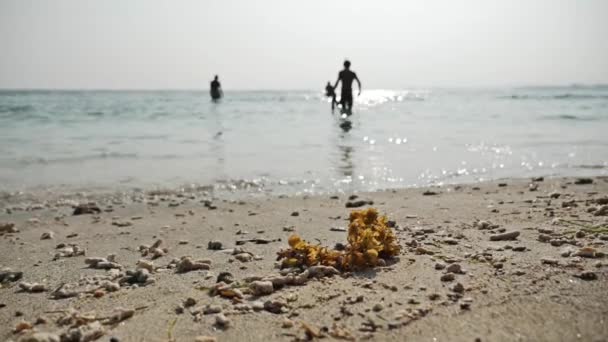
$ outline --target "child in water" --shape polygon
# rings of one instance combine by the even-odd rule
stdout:
[[[336,103],[337,105],[335,90],[329,81],[328,82],[325,89],[326,93],[326,97],[331,97],[332,99],[332,111],[334,110]]]

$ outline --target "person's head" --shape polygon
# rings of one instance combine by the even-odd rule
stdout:
[[[351,62],[349,60],[345,60],[343,64],[345,69],[349,69],[351,65]]]
[[[218,75],[215,75],[214,77],[214,81],[215,79],[217,82],[218,78]]]

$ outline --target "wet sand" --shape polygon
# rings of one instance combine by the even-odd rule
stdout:
[[[222,341],[296,340],[321,336],[327,339],[441,341],[608,341],[608,207],[608,178],[595,177],[590,184],[576,184],[577,178],[546,179],[542,181],[510,180],[467,185],[361,193],[356,200],[374,201],[371,205],[396,222],[395,231],[402,249],[400,256],[381,267],[309,280],[305,285],[276,288],[270,295],[254,296],[247,293],[247,277],[276,275],[276,252],[287,247],[287,238],[293,233],[328,246],[346,242],[346,232],[339,230],[348,226],[348,196],[274,197],[228,201],[197,194],[165,193],[145,194],[131,199],[100,195],[94,199],[101,212],[73,216],[75,201],[38,197],[21,204],[5,200],[0,225],[13,221],[18,232],[0,234],[0,267],[23,273],[21,280],[5,279],[0,288],[0,339],[18,341],[38,332],[65,334],[76,322],[59,322],[72,308],[88,319],[93,328],[104,332],[98,341],[192,341],[204,335]],[[244,293],[241,301],[208,294],[221,272],[229,272]],[[185,256],[203,260],[209,268],[176,274],[175,260]],[[142,272],[130,278],[124,275],[143,259],[153,261],[153,273]],[[123,267],[115,270],[98,269],[84,263],[86,258],[111,256],[104,267]],[[131,317],[114,321],[108,318],[119,307],[134,310]],[[44,292],[28,292],[20,282],[43,284]],[[72,244],[86,251],[86,255],[64,256]],[[32,323],[34,327],[15,334],[13,330],[21,321]],[[208,249],[211,240],[221,241],[223,250]],[[235,247],[250,253],[248,258],[233,255]],[[246,242],[238,246],[236,241],[250,239],[268,243]],[[75,291],[80,293],[70,298],[57,298]],[[157,250],[151,250],[156,240],[163,239]],[[40,239],[46,232],[53,232],[51,239]],[[141,244],[151,248],[146,255],[140,248]]]

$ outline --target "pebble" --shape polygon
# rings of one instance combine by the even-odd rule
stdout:
[[[253,256],[249,253],[241,253],[234,255],[234,258],[242,262],[249,262],[252,260]]]
[[[149,271],[150,273],[154,273],[155,267],[153,262],[148,260],[142,259],[141,259],[136,263],[137,268],[145,269]]]
[[[187,308],[196,305],[197,301],[193,298],[191,297],[189,297],[184,301],[183,306]]]
[[[499,234],[491,235],[490,237],[490,241],[497,241],[514,240],[520,235],[520,231],[514,231],[510,232],[507,232]]]
[[[194,341],[197,342],[217,342],[217,340],[215,337],[209,336],[197,336]]]
[[[294,325],[294,321],[293,321],[289,319],[285,318],[282,323],[282,327],[285,328],[292,328]]]
[[[595,272],[591,271],[585,271],[575,276],[583,280],[587,280],[588,281],[593,280],[597,280],[598,278],[597,274]]]
[[[446,273],[441,276],[440,280],[445,282],[452,281],[456,278],[455,277],[453,273]]]
[[[44,284],[36,283],[32,283],[22,282],[17,285],[23,290],[23,291],[31,293],[43,292],[47,290]]]
[[[208,242],[208,249],[211,250],[219,250],[223,249],[223,245],[221,241],[215,240],[213,240]]]
[[[580,249],[573,255],[587,258],[595,258],[601,256],[601,255],[595,248],[591,247],[584,247]]]
[[[222,328],[226,328],[229,327],[231,322],[224,314],[221,313],[216,316],[215,321],[216,325]]]
[[[219,305],[212,304],[208,304],[203,310],[203,314],[207,315],[211,314],[215,314],[223,312],[222,311],[222,307]]]
[[[19,342],[60,342],[60,338],[58,335],[50,333],[41,332],[37,332],[29,336],[25,336],[20,339]]]
[[[230,284],[234,282],[234,278],[232,274],[229,272],[220,272],[220,273],[216,279],[216,283],[223,282],[227,284]]]
[[[261,301],[255,301],[251,303],[251,308],[255,311],[259,311],[264,310],[265,306],[263,302]]]
[[[291,217],[292,216],[296,217],[299,216],[299,212],[297,211],[295,211],[291,213]]]
[[[442,270],[446,268],[446,265],[443,263],[436,263],[434,266],[435,270]]]
[[[558,265],[559,263],[559,261],[555,259],[549,258],[541,258],[541,264],[554,265]]]
[[[459,293],[463,293],[465,289],[464,290],[464,286],[460,283],[456,283],[452,288],[451,290],[454,292]]]
[[[577,251],[572,247],[568,246],[570,247],[567,247],[560,252],[560,255],[563,257],[569,257]]]
[[[384,308],[383,304],[379,303],[378,303],[374,305],[372,309],[375,312],[379,312],[383,310]]]
[[[0,233],[16,233],[20,231],[16,228],[15,229],[15,224],[11,222],[0,222]]]
[[[184,273],[196,270],[210,270],[210,260],[193,260],[191,257],[187,256],[181,258],[176,265],[176,273]]]
[[[55,235],[55,233],[51,231],[47,232],[45,232],[41,235],[40,239],[42,240],[53,239]]]
[[[517,252],[521,252],[526,251],[527,248],[524,246],[515,246],[517,247],[513,247],[512,250]]]
[[[258,296],[268,295],[274,292],[273,283],[270,281],[254,281],[249,286],[254,295]]]
[[[449,273],[459,273],[457,274],[463,273],[462,268],[460,264],[451,264],[447,267],[446,271]]]

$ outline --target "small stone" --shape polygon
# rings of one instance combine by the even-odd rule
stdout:
[[[215,337],[209,336],[198,336],[195,338],[195,342],[217,342],[217,339]]]
[[[297,211],[295,211],[291,213],[291,217],[292,216],[296,217],[299,216],[299,212]]]
[[[42,240],[53,239],[55,235],[55,233],[51,231],[50,231],[42,234],[40,238]]]
[[[578,238],[583,238],[587,235],[586,234],[584,231],[580,230],[576,232],[575,237]]]
[[[222,282],[227,283],[225,284],[230,284],[234,282],[234,278],[232,274],[229,272],[220,272],[216,280],[217,283]]]
[[[37,332],[29,336],[22,337],[19,341],[20,342],[60,342],[60,339],[58,335],[50,333],[41,332]]]
[[[268,295],[274,292],[273,283],[270,281],[254,281],[250,284],[250,288],[255,296],[259,296]]]
[[[234,255],[234,258],[242,262],[249,262],[252,260],[253,256],[249,253],[241,253]]]
[[[13,330],[14,333],[16,334],[26,330],[30,330],[34,327],[33,326],[30,322],[24,321],[22,321],[18,323],[17,324]]]
[[[294,326],[294,322],[292,320],[285,318],[282,323],[282,328],[292,328]]]
[[[446,273],[441,276],[440,280],[445,282],[452,281],[456,278],[455,277],[453,273]]]
[[[197,301],[193,298],[192,297],[188,297],[184,302],[183,304],[185,308],[191,307],[195,305],[196,305]]]
[[[510,232],[507,232],[499,234],[491,235],[490,237],[490,241],[497,241],[514,240],[520,235],[520,231],[514,231]]]
[[[378,303],[374,305],[372,309],[375,312],[379,312],[383,310],[384,308],[384,306],[380,303]]]
[[[176,265],[176,273],[184,273],[196,270],[210,270],[210,260],[194,260],[190,257],[185,256],[181,258]]]
[[[577,252],[576,252],[575,256],[578,256],[588,258],[593,258],[598,257],[598,253],[596,249],[592,247],[583,247]]]
[[[527,248],[524,246],[516,246],[512,248],[513,251],[520,252],[526,251]]]
[[[559,264],[559,261],[555,259],[549,258],[541,258],[541,264],[553,265],[554,266]]]
[[[229,327],[231,322],[224,314],[221,313],[217,315],[215,319],[215,322],[218,327],[224,328],[224,329]]]
[[[32,283],[22,282],[17,285],[25,292],[27,292],[34,293],[46,291],[46,288],[44,284],[36,283]]]
[[[459,274],[463,272],[460,264],[451,264],[447,267],[446,271],[449,273],[457,273]]]
[[[219,250],[223,249],[223,243],[217,240],[213,240],[208,242],[208,249],[211,250]]]
[[[207,315],[212,314],[222,313],[222,308],[220,305],[212,304],[207,304],[203,310],[203,314]]]
[[[597,274],[595,272],[591,271],[585,271],[575,276],[583,280],[591,281],[592,280],[597,280],[598,278]]]
[[[436,263],[434,267],[436,271],[437,270],[441,270],[445,269],[446,265],[443,263]]]
[[[582,185],[591,184],[593,183],[593,179],[589,178],[577,178],[574,182],[574,184],[578,185]]]
[[[464,290],[464,286],[460,283],[456,283],[452,288],[452,291],[458,293],[463,293],[465,289]]]

